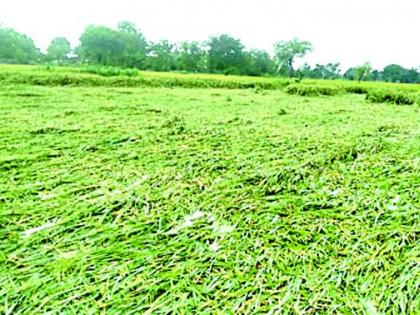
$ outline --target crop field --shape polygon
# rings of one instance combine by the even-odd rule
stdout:
[[[420,314],[420,127],[419,85],[322,81],[294,82],[284,79],[197,75],[142,73],[133,76],[120,74],[108,77],[75,69],[44,69],[33,67],[0,66],[0,313],[9,314],[411,314]]]

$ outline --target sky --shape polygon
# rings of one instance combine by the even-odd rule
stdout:
[[[273,45],[276,41],[289,40],[295,37],[310,41],[315,49],[297,64],[307,62],[313,65],[317,63],[340,62],[342,70],[369,61],[374,68],[380,69],[389,64],[396,63],[408,68],[420,66],[420,0],[141,0],[0,0],[0,23],[32,37],[38,47],[44,51],[53,37],[62,36],[68,38],[73,45],[77,45],[79,37],[85,27],[90,24],[114,27],[119,21],[128,20],[135,23],[142,31],[148,40],[168,39],[173,42],[192,40],[205,41],[209,36],[227,33],[240,39],[247,47],[265,49],[271,53]]]

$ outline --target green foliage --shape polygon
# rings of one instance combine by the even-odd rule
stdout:
[[[366,94],[366,99],[372,102],[378,103],[382,103],[386,102],[395,104],[400,105],[412,105],[416,103],[420,104],[420,99],[419,94],[411,93],[406,93],[398,91],[376,90],[371,90]]]
[[[345,73],[343,74],[343,78],[347,80],[352,80],[352,81],[356,79],[356,73],[355,75],[356,69],[355,67],[350,67],[352,68],[347,69]]]
[[[323,95],[328,96],[332,96],[340,94],[343,90],[340,88],[335,86],[319,85],[312,85],[296,84],[292,84],[288,86],[287,86],[285,90],[286,93],[291,94],[302,96],[318,96]]]
[[[295,59],[305,56],[309,52],[313,50],[312,44],[307,41],[301,41],[297,38],[292,39],[294,40],[288,41],[282,41],[275,43],[274,48],[276,67],[277,65],[277,73],[293,77],[294,75],[293,63]]]
[[[104,65],[109,66],[117,66],[125,68],[135,67],[142,69],[145,67],[146,52],[146,42],[141,32],[135,29],[134,25],[128,22],[120,22],[118,31],[106,27],[98,26],[88,26],[80,37],[80,46],[77,51],[82,61],[87,63]]]
[[[300,78],[326,79],[338,79],[341,77],[340,70],[340,63],[329,63],[325,65],[318,64],[313,68],[308,64],[306,63],[296,70],[296,76]]]
[[[244,51],[244,47],[240,40],[232,37],[226,34],[221,35],[216,37],[211,37],[208,43],[209,48],[208,53],[208,67],[209,71],[218,73],[233,74],[244,74],[245,72],[242,68],[246,61],[246,59]]]
[[[382,79],[387,82],[394,82],[409,83],[411,82],[416,83],[420,83],[420,73],[419,71],[418,73],[416,69],[406,69],[399,65],[394,64],[386,66],[383,70],[382,75]]]
[[[246,61],[243,67],[246,70],[242,70],[248,75],[253,76],[262,76],[267,75],[274,74],[275,70],[275,65],[269,54],[265,51],[256,49],[252,49],[252,50],[245,52]]]
[[[147,69],[155,71],[169,71],[174,70],[176,66],[175,64],[176,60],[174,52],[174,45],[170,43],[166,40],[163,40],[156,43],[149,44],[149,48],[147,62]]]
[[[123,68],[134,68],[142,70],[165,71],[175,71],[187,73],[220,73],[228,75],[273,76],[277,74],[290,77],[317,79],[342,79],[365,81],[380,81],[410,83],[420,83],[420,69],[406,69],[398,65],[387,65],[383,71],[372,70],[369,64],[349,69],[342,75],[338,63],[317,64],[313,67],[306,63],[295,71],[293,65],[295,59],[303,56],[312,50],[312,46],[309,42],[296,39],[289,41],[282,41],[275,44],[275,55],[273,59],[266,51],[255,49],[247,50],[239,39],[234,38],[226,34],[210,38],[206,43],[192,42],[185,42],[178,44],[169,43],[166,39],[156,42],[147,42],[140,30],[132,22],[123,21],[118,24],[116,29],[100,26],[88,26],[81,35],[80,45],[72,52],[69,42],[64,38],[59,37],[52,41],[45,56],[35,47],[31,39],[10,29],[0,26],[0,63],[35,63],[46,62],[58,65],[69,64],[84,64]]]
[[[139,70],[135,69],[124,69],[116,67],[96,66],[89,66],[85,67],[81,67],[80,72],[85,73],[97,74],[98,75],[107,77],[118,76],[124,76],[135,77],[139,75]]]
[[[69,59],[69,56],[72,51],[71,48],[69,41],[65,38],[61,37],[56,37],[58,38],[53,39],[47,50],[47,60],[56,64],[62,65],[66,63]]]
[[[4,28],[0,23],[0,63],[23,64],[30,64],[34,63],[39,62],[41,58],[41,54],[39,50],[35,46],[32,39],[25,35],[17,32],[12,29]]]
[[[355,79],[359,82],[366,78],[368,78],[370,73],[372,70],[370,63],[366,62],[366,63],[354,69],[354,73]]]
[[[120,41],[118,32],[105,27],[93,26],[88,26],[80,37],[80,46],[78,50],[78,53],[81,58],[81,60],[87,63],[107,65],[117,65],[117,58],[123,54],[123,48]]]
[[[356,84],[358,85],[346,85],[344,88],[346,92],[357,94],[367,94],[370,88],[364,85]]]
[[[182,42],[179,47],[177,53],[176,68],[182,70],[193,72],[205,72],[207,69],[206,58],[206,54],[205,50],[201,47],[200,43],[192,41],[194,42]]]

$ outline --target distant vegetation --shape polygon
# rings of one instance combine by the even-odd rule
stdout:
[[[263,50],[253,49],[247,49],[240,40],[226,34],[211,37],[205,42],[194,42],[171,43],[166,40],[155,42],[148,41],[140,30],[132,23],[124,21],[119,23],[116,29],[100,26],[88,26],[81,35],[79,46],[72,48],[67,38],[60,37],[53,39],[45,54],[36,47],[32,39],[11,29],[0,26],[0,63],[21,64],[82,65],[99,65],[109,67],[128,68],[141,70],[162,71],[174,71],[194,73],[217,73],[229,75],[266,76],[276,76],[319,79],[343,79],[361,81],[378,81],[408,83],[420,83],[420,68],[407,69],[397,64],[388,65],[382,70],[372,69],[368,63],[350,68],[343,73],[338,63],[317,64],[313,66],[306,64],[296,69],[293,67],[295,59],[303,56],[312,50],[311,43],[297,39],[277,42],[274,46],[274,56]]]
[[[69,67],[44,65],[40,66],[20,65],[0,65],[0,85],[21,84],[44,86],[120,87],[167,87],[200,88],[249,89],[253,89],[257,92],[267,90],[283,90],[288,94],[303,96],[331,96],[350,93],[366,95],[367,100],[379,103],[387,102],[402,105],[420,104],[420,86],[413,84],[403,84],[371,82],[364,82],[358,83],[345,80],[327,80],[309,79],[302,81],[298,79],[271,77],[261,77],[209,74],[191,74],[183,73],[140,71],[136,69],[128,69],[106,66],[95,66]]]

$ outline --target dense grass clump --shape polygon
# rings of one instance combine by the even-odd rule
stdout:
[[[344,90],[349,93],[358,94],[367,94],[369,91],[369,87],[365,85],[359,84],[355,84],[353,85],[347,85],[343,86]]]
[[[116,67],[94,66],[89,66],[85,67],[81,67],[80,72],[85,73],[96,74],[102,76],[108,77],[115,76],[124,76],[135,77],[139,75],[139,70],[135,69],[124,69]]]
[[[303,96],[322,96],[320,95],[331,96],[337,95],[342,92],[344,92],[339,88],[341,87],[333,86],[319,85],[315,85],[309,84],[311,85],[299,84],[293,84],[286,87],[285,91],[289,94]]]
[[[420,101],[419,94],[411,93],[407,93],[395,91],[377,90],[367,92],[366,99],[372,102],[379,103],[388,102],[386,103],[391,103],[399,105],[412,105],[418,102],[420,104],[419,99]]]

